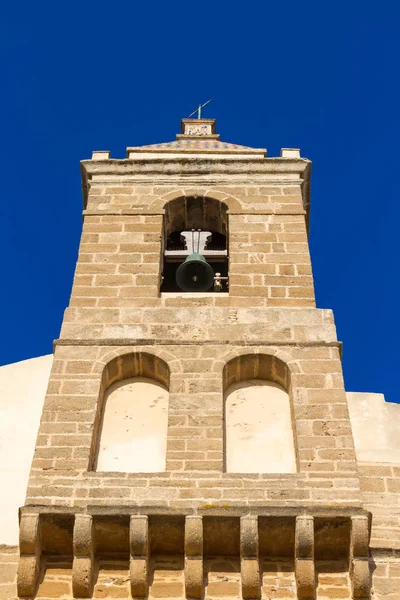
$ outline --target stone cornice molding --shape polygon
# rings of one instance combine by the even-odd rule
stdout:
[[[60,338],[53,340],[53,350],[58,346],[135,346],[133,347],[146,345],[153,346],[167,346],[180,345],[178,346],[192,345],[199,346],[209,344],[208,340],[189,340],[184,342],[171,339],[127,338],[104,338],[96,337],[96,339],[86,338]],[[275,346],[284,347],[336,347],[341,350],[343,342],[334,340],[330,341],[306,341],[302,342],[286,341],[246,341],[216,340],[211,343],[216,346],[222,346],[229,345],[233,347],[271,347]]]
[[[139,209],[129,209],[111,210],[107,209],[97,210],[86,209],[82,211],[83,216],[134,216],[138,215],[145,216],[163,216],[165,213],[165,209],[161,209],[157,211],[153,210]],[[293,215],[302,215],[307,214],[305,210],[301,209],[294,211],[290,211],[279,209],[274,209],[266,210],[268,209],[258,210],[254,209],[250,210],[228,210],[228,214],[232,215],[270,215],[274,214]]]
[[[363,516],[367,518],[370,525],[372,518],[371,512],[359,505],[354,504],[348,505],[335,505],[329,506],[311,502],[300,505],[274,506],[255,505],[239,506],[231,506],[205,505],[197,507],[188,506],[184,509],[172,506],[167,509],[163,505],[157,506],[144,504],[140,506],[134,505],[104,506],[93,504],[69,507],[60,505],[42,505],[38,504],[22,506],[19,511],[21,515],[27,514],[62,515],[86,514],[94,516],[117,516],[137,514],[142,515],[180,515],[232,516],[256,515],[260,517],[293,517],[311,514],[315,517],[324,518],[343,518],[355,516]],[[222,473],[221,479],[228,478],[244,479],[245,482],[248,475],[250,479],[252,474],[235,473]],[[283,478],[281,473],[262,474],[260,481]],[[154,475],[159,479],[170,479],[169,473],[149,473],[150,477]],[[131,480],[141,478],[144,474],[134,473],[129,473],[126,479]],[[299,473],[285,474],[285,478],[299,478]],[[88,472],[84,475],[91,475],[98,476],[98,472]]]
[[[116,181],[125,183],[141,176],[145,178],[152,177],[163,178],[163,183],[171,183],[171,179],[187,185],[189,176],[202,177],[207,176],[208,178],[217,177],[220,184],[220,177],[243,177],[245,183],[250,179],[255,182],[261,178],[268,179],[272,175],[271,180],[276,184],[280,183],[293,184],[300,182],[302,186],[304,209],[309,213],[309,189],[311,169],[311,160],[300,158],[267,158],[260,160],[239,159],[229,158],[229,160],[208,158],[203,156],[199,156],[195,158],[173,157],[166,159],[123,159],[85,160],[81,161],[82,182],[84,205],[86,207],[88,191],[91,183],[106,183],[115,184]]]
[[[307,172],[311,167],[311,161],[304,158],[266,158],[262,160],[253,160],[232,158],[228,160],[220,159],[216,160],[201,156],[194,158],[172,157],[167,160],[153,159],[123,159],[85,160],[81,161],[82,172],[90,179],[94,175],[112,175],[116,176],[130,174],[135,175],[143,173],[147,175],[152,174],[185,174],[220,173],[229,174],[233,173],[254,174],[279,173],[303,175],[303,180]]]

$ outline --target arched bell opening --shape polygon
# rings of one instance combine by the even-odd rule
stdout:
[[[163,254],[162,259],[163,264],[161,288],[161,292],[228,292],[228,219],[227,212],[228,208],[226,204],[213,198],[194,196],[174,199],[165,206],[163,245],[162,250]]]

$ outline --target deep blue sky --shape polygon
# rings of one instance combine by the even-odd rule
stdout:
[[[125,146],[173,140],[181,119],[210,97],[214,99],[203,115],[216,118],[222,140],[268,148],[269,157],[279,155],[280,147],[300,147],[302,155],[313,160],[311,227],[311,246],[318,307],[334,309],[339,339],[344,342],[344,370],[347,390],[384,392],[389,401],[400,401],[398,388],[399,292],[399,81],[399,3],[352,0],[331,2],[209,1],[32,2],[15,0],[0,7],[1,115],[1,234],[2,280],[0,365],[51,352],[68,301],[81,227],[80,159],[90,158],[92,149],[110,149],[113,157],[125,157]]]

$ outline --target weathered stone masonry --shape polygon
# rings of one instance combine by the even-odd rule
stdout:
[[[92,160],[81,162],[85,205],[83,229],[70,303],[65,312],[60,338],[54,342],[54,359],[30,475],[25,506],[21,509],[18,590],[19,597],[152,597],[334,598],[369,598],[372,571],[376,571],[376,598],[400,598],[390,581],[400,577],[396,552],[400,535],[390,542],[390,558],[377,530],[373,535],[382,551],[371,558],[370,543],[372,495],[375,470],[357,463],[332,311],[316,308],[307,235],[310,163],[293,150],[283,150],[280,158],[265,158],[265,151],[218,142],[213,121],[201,120],[209,129],[206,136],[181,135],[177,142],[129,149],[127,160],[110,159],[108,153],[94,153]],[[277,383],[289,392],[297,467],[296,473],[228,473],[225,468],[224,391],[234,382],[260,378]],[[95,465],[105,392],[113,383],[134,377],[152,378],[169,390],[166,471],[157,473],[96,472]],[[165,211],[168,203],[189,198],[211,198],[227,206],[229,238],[229,293],[160,293]],[[384,466],[388,480],[400,474]],[[399,513],[399,496],[394,496],[395,512]],[[184,128],[197,122],[183,121]]]

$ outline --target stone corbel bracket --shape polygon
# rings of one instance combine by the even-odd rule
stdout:
[[[149,570],[148,566],[149,560],[149,539],[148,516],[135,515],[130,517],[130,531],[129,535],[130,541],[130,570],[131,592],[133,598],[137,597],[141,598],[147,596],[148,592],[148,588]]]
[[[371,591],[371,578],[369,566],[369,550],[370,526],[368,517],[364,515],[359,515],[351,517],[350,553],[350,558],[349,571],[353,598],[356,600],[369,598]]]
[[[260,558],[274,556],[274,535],[280,549],[295,558],[295,576],[298,600],[316,600],[317,588],[315,563],[324,551],[324,530],[333,532],[343,554],[343,559],[348,558],[352,599],[358,600],[370,598],[371,588],[369,561],[370,514],[360,509],[321,509],[307,512],[303,509],[260,507],[242,514],[234,507],[227,516],[228,510],[205,509],[202,514],[183,514],[178,510],[172,515],[149,510],[147,514],[132,514],[130,507],[119,509],[117,514],[106,507],[97,508],[90,513],[71,514],[67,509],[57,512],[48,507],[42,511],[22,510],[20,526],[20,557],[17,586],[19,598],[35,597],[42,569],[42,551],[46,558],[57,556],[66,543],[73,555],[72,589],[74,598],[89,598],[93,595],[95,559],[99,559],[96,548],[107,544],[107,529],[103,529],[100,537],[97,520],[100,516],[103,528],[109,516],[110,531],[115,531],[117,515],[123,545],[119,550],[129,552],[131,593],[133,598],[148,598],[150,582],[150,559],[155,547],[155,539],[162,545],[167,531],[174,531],[172,546],[167,539],[167,552],[184,553],[185,564],[184,571],[186,597],[199,600],[204,597],[204,558],[210,555],[219,554],[240,555],[242,600],[260,599],[261,595],[261,575]],[[232,526],[232,537],[228,546],[224,534]],[[62,547],[56,533],[63,530]],[[115,547],[110,538],[110,551]],[[328,536],[328,544],[336,543]]]
[[[203,595],[203,521],[201,516],[186,516],[185,521],[185,583],[186,597],[200,599]]]
[[[41,566],[41,542],[40,519],[39,514],[32,514],[26,513],[21,516],[19,537],[20,555],[17,580],[17,591],[19,597],[30,597],[34,596],[37,588]]]
[[[74,556],[73,561],[72,582],[73,596],[76,598],[88,598],[92,596],[94,565],[94,557],[95,549],[94,547],[93,520],[92,516],[83,514],[76,514],[73,535],[73,550]]]
[[[258,523],[258,518],[255,516],[245,516],[240,518],[240,555],[241,567],[242,595],[244,600],[260,598],[261,594],[259,558]]]
[[[298,599],[315,599],[316,595],[316,582],[315,573],[314,550],[314,517],[305,515],[296,517],[295,534],[295,575],[297,587]]]

